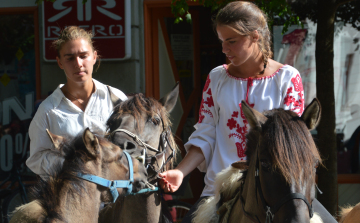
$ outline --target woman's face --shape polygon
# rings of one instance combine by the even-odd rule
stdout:
[[[71,40],[63,44],[63,45],[59,52],[60,56],[56,58],[58,63],[59,67],[64,70],[68,81],[79,83],[83,83],[89,80],[92,80],[93,67],[96,62],[97,52],[93,50],[91,46],[87,40],[80,38],[81,39]]]
[[[253,37],[249,36],[241,35],[234,30],[228,26],[224,25],[218,25],[216,29],[217,31],[218,37],[222,44],[222,51],[227,57],[233,65],[238,66],[243,64],[251,58],[254,58],[255,54],[254,49],[257,44],[256,41],[256,35]]]

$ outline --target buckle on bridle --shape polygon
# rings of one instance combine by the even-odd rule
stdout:
[[[271,212],[271,208],[268,206],[267,205],[266,218],[265,222],[267,223],[269,223],[273,222],[274,216],[275,215]]]

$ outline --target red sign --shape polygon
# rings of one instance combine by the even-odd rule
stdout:
[[[94,45],[102,59],[107,60],[117,60],[126,59],[131,56],[131,41],[130,4],[130,0],[88,0],[84,5],[82,0],[56,0],[54,3],[46,1],[43,2],[43,18],[44,48],[44,59],[47,61],[56,61],[56,51],[51,46],[52,41],[57,39],[61,30],[68,26],[74,25],[79,26],[87,30],[92,30],[94,35],[93,39]]]

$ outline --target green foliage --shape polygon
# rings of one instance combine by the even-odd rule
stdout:
[[[343,1],[344,3],[339,6],[336,11],[335,22],[341,22],[345,24],[350,24],[356,29],[360,31],[360,0],[350,0],[347,2]],[[317,23],[318,13],[318,6],[317,8],[318,0],[297,0],[290,4],[294,11],[300,18],[302,20],[307,18],[316,23]]]
[[[269,27],[271,27],[275,24],[283,24],[283,34],[287,31],[289,26],[294,25],[299,25],[303,26],[299,16],[298,16],[292,11],[290,6],[286,0],[255,0],[254,3],[258,5],[267,15],[269,19]],[[184,20],[182,18],[186,11],[186,21],[191,22],[191,16],[189,12],[189,7],[188,2],[196,2],[196,0],[172,0],[171,10],[175,17],[175,23],[178,23]],[[223,7],[228,3],[235,0],[198,0],[198,3],[206,7],[210,7],[213,12],[218,10]]]

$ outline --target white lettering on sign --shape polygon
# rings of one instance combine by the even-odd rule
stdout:
[[[119,33],[115,34],[119,36],[121,36],[123,33],[123,27],[120,25],[116,25],[116,27],[119,27]],[[114,34],[113,31],[113,27],[115,27],[115,25],[110,25],[109,28],[109,34],[112,35],[116,35]]]
[[[92,25],[90,28],[90,25],[84,25],[78,26],[85,29],[87,29],[91,28],[91,29],[96,35],[94,39],[106,37],[113,37],[124,38],[124,29],[122,25],[118,24],[116,25],[109,25],[109,27],[101,25]],[[60,34],[60,27],[54,26],[49,26],[47,29],[47,37],[51,37],[50,38],[46,38],[44,39],[49,40],[56,39],[55,36],[58,37]]]
[[[13,144],[13,138],[8,134],[1,136],[0,143],[0,167],[2,171],[6,172],[11,170],[13,166],[13,161],[14,157],[13,152],[14,151]],[[23,143],[23,135],[19,132],[15,137],[15,153],[18,154],[22,154],[22,157],[24,157],[27,151],[27,149],[29,141],[28,132],[25,135],[25,143]]]
[[[34,103],[34,95],[31,91],[31,93],[28,93],[25,97],[25,109],[23,106],[16,97],[13,97],[5,99],[2,103],[2,111],[3,115],[2,120],[2,124],[5,125],[9,124],[11,120],[11,109],[18,116],[21,121],[32,118],[31,117],[31,115],[33,111]]]
[[[61,10],[62,11],[47,20],[50,22],[54,22],[58,20],[66,15],[72,11],[72,7],[67,7],[63,5],[64,2],[71,1],[77,1],[76,3],[77,11],[77,19],[80,21],[84,21],[84,10],[85,12],[85,21],[90,21],[92,17],[92,13],[91,0],[89,0],[84,4],[83,5],[83,0],[58,0],[53,3],[53,8],[60,11]],[[105,9],[105,8],[110,9],[115,7],[116,5],[116,1],[114,0],[102,0],[106,2],[106,4],[101,6],[96,7],[99,12],[113,19],[118,21],[122,19],[122,17]]]
[[[52,36],[51,35],[51,33],[56,35],[57,36],[61,35],[60,34],[60,30],[61,30],[59,27],[55,26],[49,26],[48,29],[48,37]]]

